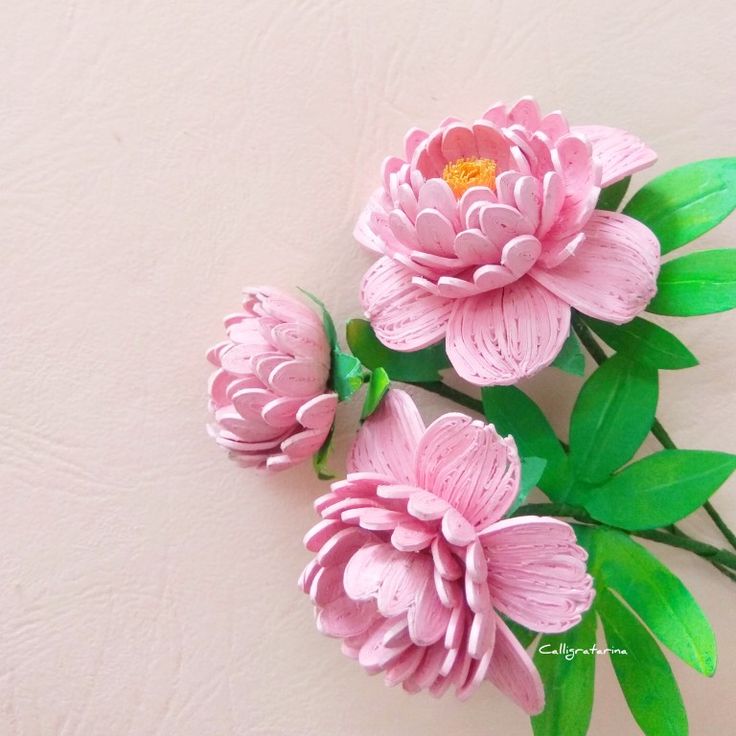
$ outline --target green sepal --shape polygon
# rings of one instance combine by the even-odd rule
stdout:
[[[332,480],[336,476],[327,470],[327,461],[332,448],[332,444],[334,432],[334,423],[324,442],[317,452],[312,456],[312,462],[315,472],[320,480]]]
[[[382,367],[377,367],[372,373],[368,383],[361,414],[361,421],[363,421],[376,411],[385,395],[390,387],[390,380],[388,374]]]

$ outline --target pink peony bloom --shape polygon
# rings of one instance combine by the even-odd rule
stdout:
[[[519,489],[520,463],[513,438],[501,438],[491,426],[457,413],[443,415],[426,429],[413,401],[403,391],[391,390],[376,413],[363,425],[351,451],[347,480],[333,483],[331,492],[314,502],[323,519],[305,536],[305,546],[317,556],[303,571],[299,584],[315,603],[317,627],[324,634],[342,639],[342,650],[371,673],[384,672],[387,685],[401,684],[409,693],[427,689],[437,697],[454,685],[458,697],[467,698],[484,679],[488,679],[529,713],[538,713],[544,706],[544,692],[536,667],[498,613],[538,632],[561,632],[577,624],[593,600],[592,580],[586,571],[586,552],[577,545],[571,526],[559,520],[542,517],[502,518],[514,501]]]
[[[279,470],[287,468],[308,458],[318,450],[325,440],[333,423],[337,401],[336,394],[326,389],[330,368],[330,348],[321,321],[313,311],[294,298],[270,288],[246,289],[243,311],[224,318],[228,339],[210,349],[207,357],[217,368],[209,380],[210,408],[214,415],[214,423],[209,426],[210,434],[242,465]]]
[[[383,164],[383,183],[370,200],[354,230],[358,242],[383,255],[364,276],[361,298],[378,338],[392,350],[414,351],[446,339],[448,356],[459,375],[477,385],[511,384],[551,364],[569,333],[571,306],[586,315],[616,323],[627,322],[641,312],[655,293],[659,262],[659,244],[651,230],[626,215],[594,209],[601,189],[655,162],[656,155],[636,137],[622,130],[601,126],[570,126],[558,111],[542,117],[536,101],[525,97],[510,108],[496,104],[471,126],[450,118],[430,134],[413,128],[405,138],[406,158],[389,157]]]

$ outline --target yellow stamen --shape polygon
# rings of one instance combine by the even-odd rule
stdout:
[[[445,166],[442,177],[449,185],[458,200],[468,188],[475,186],[484,186],[495,190],[496,168],[496,163],[493,159],[481,158],[461,158]]]

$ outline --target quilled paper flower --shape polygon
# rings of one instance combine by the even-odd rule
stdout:
[[[535,101],[526,97],[509,108],[497,104],[471,125],[449,118],[431,133],[412,128],[405,137],[405,158],[390,157],[383,163],[383,182],[368,203],[354,231],[357,240],[382,256],[367,272],[362,283],[362,303],[380,341],[398,351],[416,351],[446,338],[447,354],[459,375],[477,385],[512,384],[552,363],[569,334],[571,307],[589,316],[614,323],[629,322],[654,296],[659,265],[659,243],[651,231],[638,221],[619,213],[595,210],[601,189],[655,162],[656,154],[631,133],[604,126],[570,126],[558,111],[542,116]]]
[[[331,492],[314,502],[323,519],[305,536],[305,546],[317,555],[301,574],[300,585],[315,603],[318,630],[342,641],[343,653],[357,660],[370,673],[383,672],[388,685],[402,684],[410,693],[427,689],[437,697],[453,686],[461,699],[469,696],[483,680],[489,680],[531,714],[539,712],[545,703],[541,680],[532,662],[499,613],[537,632],[561,632],[576,625],[593,600],[592,580],[586,571],[586,553],[576,542],[573,531],[567,523],[547,517],[502,518],[517,497],[521,464],[512,437],[501,438],[491,426],[457,413],[443,415],[426,429],[414,403],[405,392],[390,390],[379,409],[362,426],[351,452],[347,479],[332,484]]]
[[[271,288],[246,289],[242,312],[225,317],[227,340],[216,345],[208,351],[208,358],[217,368],[209,380],[210,407],[215,419],[208,429],[219,445],[227,449],[240,464],[275,470],[285,469],[310,457],[321,447],[331,429],[337,403],[337,394],[327,389],[330,367],[330,349],[322,323],[314,312],[295,298]]]

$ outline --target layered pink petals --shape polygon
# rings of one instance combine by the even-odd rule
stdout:
[[[527,277],[503,289],[457,302],[450,318],[447,331],[447,354],[458,374],[469,382],[482,385],[509,385],[544,368],[554,360],[568,335],[570,324],[570,308],[567,303]]]
[[[567,629],[591,598],[591,582],[584,569],[585,552],[574,543],[571,527],[561,522],[533,517],[500,521],[518,493],[520,465],[513,438],[500,438],[493,428],[459,414],[444,415],[425,430],[408,395],[392,389],[379,410],[367,420],[359,432],[350,458],[351,472],[314,503],[322,519],[305,537],[305,546],[316,555],[303,572],[299,584],[315,604],[319,631],[342,640],[343,653],[357,660],[370,673],[383,672],[387,683],[414,692],[427,689],[436,697],[453,688],[460,699],[468,697],[485,680],[490,680],[529,713],[539,713],[544,701],[538,672],[496,611],[512,611],[511,618],[540,621],[547,631]],[[531,607],[528,613],[522,609],[525,594]],[[520,584],[507,580],[518,573]],[[512,522],[517,534],[508,533]]]
[[[332,425],[337,403],[336,394],[326,390],[330,364],[329,348],[323,327],[314,312],[298,301],[273,289],[247,289],[241,312],[225,318],[228,339],[209,350],[208,358],[217,368],[209,382],[210,407],[214,420],[209,427],[210,433],[241,465],[279,470],[290,467],[313,455],[323,444]]]
[[[453,346],[450,358],[460,375],[477,384],[510,383],[539,371],[553,360],[566,338],[564,311],[573,305],[585,312],[589,282],[585,266],[576,269],[576,263],[600,260],[599,249],[606,248],[606,265],[593,286],[609,295],[591,307],[600,318],[618,322],[634,317],[654,294],[658,252],[653,234],[642,226],[601,227],[594,210],[601,188],[653,163],[655,154],[633,134],[599,125],[570,128],[559,111],[543,116],[534,99],[524,98],[511,107],[495,105],[471,125],[450,118],[429,134],[415,129],[407,135],[405,159],[392,157],[383,162],[383,186],[374,194],[355,228],[357,240],[383,256],[366,274],[360,298],[381,342],[398,351],[414,351],[440,341],[445,335]],[[473,180],[458,187],[451,171],[469,161],[493,163],[495,180]],[[510,331],[505,317],[530,321]],[[580,275],[582,285],[567,283]],[[566,283],[556,289],[550,285],[562,280]]]
[[[656,153],[637,137],[630,133],[620,129],[597,125],[575,126],[572,131],[581,133],[591,144],[593,148],[593,154],[599,162],[603,171],[601,186],[608,186],[620,180],[654,164],[657,159]]]
[[[619,213],[596,211],[584,228],[585,244],[571,257],[552,269],[535,269],[532,274],[536,281],[586,315],[616,323],[628,322],[644,309],[656,292],[656,280],[659,270],[659,244],[653,233],[639,221]]]

